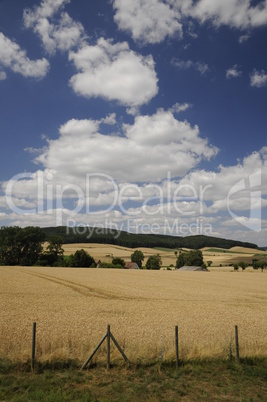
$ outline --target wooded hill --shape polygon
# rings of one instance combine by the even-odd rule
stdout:
[[[219,238],[210,236],[199,235],[182,237],[178,236],[161,235],[153,234],[135,234],[122,231],[118,231],[114,229],[86,228],[73,228],[61,227],[54,227],[42,228],[42,230],[45,234],[47,239],[54,235],[61,235],[64,244],[77,243],[90,243],[111,244],[133,248],[144,247],[153,248],[157,247],[164,248],[177,249],[181,248],[198,249],[205,247],[216,247],[228,249],[235,246],[245,247],[258,249],[258,245],[251,243]]]

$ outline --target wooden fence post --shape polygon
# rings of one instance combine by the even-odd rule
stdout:
[[[100,347],[106,338],[107,338],[107,368],[109,371],[110,367],[110,342],[111,338],[112,340],[119,351],[125,360],[129,365],[130,363],[125,354],[118,343],[113,335],[110,330],[110,325],[107,326],[107,331],[106,333],[101,340],[90,356],[83,365],[81,369],[85,369],[88,364],[92,359],[94,355]]]
[[[107,328],[107,368],[109,371],[110,367],[110,325],[108,325]]]
[[[179,364],[179,352],[178,337],[178,326],[175,326],[175,342],[176,358],[176,367],[178,370]]]
[[[238,332],[238,327],[239,326],[235,325],[235,337],[236,353],[236,357],[238,361],[240,360],[239,353],[239,347]]]
[[[36,339],[36,322],[33,322],[33,326],[32,339],[32,350],[31,365],[31,369],[34,370],[35,362],[35,355]]]

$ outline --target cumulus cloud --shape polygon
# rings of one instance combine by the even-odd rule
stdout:
[[[56,50],[67,51],[81,43],[85,36],[84,29],[81,23],[73,21],[73,19],[65,12],[61,12],[59,19],[57,23],[51,21],[52,17],[57,13],[61,7],[70,2],[70,0],[58,0],[54,1],[50,0],[43,0],[40,6],[24,10],[24,26],[27,28],[32,28],[34,32],[38,34],[42,41],[44,47],[49,54],[54,54]]]
[[[250,84],[252,87],[256,87],[258,88],[263,87],[267,85],[267,72],[266,72],[263,70],[259,71],[255,70],[251,73],[250,78]]]
[[[229,205],[234,210],[249,210],[251,203],[251,195],[256,194],[257,191],[261,191],[258,199],[263,207],[267,206],[266,200],[267,190],[267,162],[264,158],[263,150],[253,153],[237,164],[232,166],[220,166],[218,172],[201,170],[190,173],[180,181],[180,185],[185,189],[184,197],[188,188],[206,188],[204,194],[204,202],[211,202],[209,209],[210,213],[217,213],[220,211],[227,210]]]
[[[179,20],[180,18],[180,13],[176,10],[167,2],[156,0],[148,0],[144,1],[140,0],[113,0],[113,6],[115,10],[115,14],[114,19],[120,29],[129,32],[134,40],[140,41],[143,43],[158,43],[164,40],[168,36],[172,37],[173,35],[178,34],[181,38],[182,34],[182,25]]]
[[[191,68],[197,71],[202,75],[204,75],[208,72],[210,71],[209,67],[206,63],[198,62],[200,61],[194,62],[192,60],[188,60],[186,61],[177,59],[173,59],[172,61],[172,65],[173,65],[179,69],[184,70],[191,69]]]
[[[27,56],[26,51],[22,50],[18,44],[12,41],[0,32],[0,64],[5,67],[10,68],[13,72],[21,74],[25,77],[42,78],[47,74],[49,67],[49,63],[46,59],[30,60]],[[5,73],[2,72],[2,79],[6,78]]]
[[[36,6],[32,9],[25,9],[24,12],[24,20],[25,24],[27,27],[31,26],[37,21],[42,18],[51,18],[57,11],[58,13],[59,8],[70,2],[70,0],[42,0],[40,6]]]
[[[262,26],[267,24],[267,4],[266,0],[259,1],[257,5],[252,6],[253,0],[230,0],[226,1],[216,0],[200,0],[196,2],[192,0],[181,1],[174,2],[180,11],[184,16],[189,16],[198,20],[202,23],[210,20],[216,27],[224,25],[240,29],[248,29]]]
[[[266,0],[260,0],[257,5],[253,5],[253,0],[230,0],[226,1],[216,0],[187,0],[183,1],[177,0],[148,0],[144,1],[138,0],[113,0],[113,6],[115,10],[115,14],[114,19],[120,29],[130,33],[133,39],[145,43],[157,43],[161,42],[168,36],[172,36],[177,33],[182,37],[183,24],[188,17],[203,23],[211,21],[214,26],[218,27],[224,25],[242,30],[251,29],[262,26],[267,25],[267,4]],[[243,34],[240,38],[240,43],[248,39],[248,35]]]
[[[109,100],[115,100],[124,105],[131,106],[138,106],[146,103],[157,94],[158,90],[156,73],[154,69],[154,62],[152,56],[142,56],[130,50],[127,42],[115,43],[100,37],[95,46],[85,45],[76,52],[70,52],[69,59],[73,61],[75,66],[80,72],[71,78],[70,84],[76,93],[89,98],[99,96]]]
[[[228,79],[233,78],[237,78],[241,76],[242,74],[243,73],[239,70],[238,65],[235,65],[230,68],[226,70],[226,78]]]
[[[118,181],[159,181],[166,176],[167,170],[171,170],[176,176],[182,176],[196,165],[203,159],[209,159],[217,154],[217,148],[209,145],[207,139],[200,138],[198,126],[192,127],[188,122],[176,120],[170,111],[159,110],[156,114],[149,116],[137,116],[133,124],[123,124],[124,136],[101,134],[100,122],[92,120],[70,120],[60,127],[60,136],[57,140],[49,141],[47,150],[36,159],[48,169],[54,169],[62,174],[62,177],[71,176],[79,176],[83,178],[86,173],[99,173],[108,174]]]
[[[182,174],[182,167],[172,163],[177,155],[177,148],[181,148],[180,156],[187,155],[192,161],[187,141],[195,151],[197,142],[202,150],[197,151],[201,158],[214,154],[215,150],[207,146],[204,140],[197,140],[197,129],[184,122],[177,121],[169,111],[158,111],[154,116],[137,116],[133,125],[124,125],[125,137],[101,135],[101,124],[105,123],[105,118],[98,121],[88,120],[70,120],[60,127],[60,136],[57,140],[49,141],[48,146],[39,159],[45,168],[32,174],[25,173],[1,185],[9,196],[0,198],[1,213],[5,221],[23,226],[31,224],[42,225],[69,224],[75,226],[79,224],[94,226],[111,227],[123,230],[181,235],[197,234],[218,235],[225,237],[237,238],[262,244],[262,237],[267,224],[261,217],[260,211],[267,206],[267,161],[265,148],[248,156],[234,166],[220,166],[214,171],[199,170],[195,168],[178,178],[177,173]],[[152,131],[159,146],[152,142]],[[165,156],[169,159],[166,173]],[[85,184],[86,171],[90,174]],[[165,149],[160,155],[158,148]],[[108,174],[102,173],[108,168]]]
[[[217,148],[209,145],[206,139],[200,138],[198,126],[192,127],[188,122],[177,120],[170,111],[159,110],[152,116],[137,116],[133,124],[124,124],[121,128],[125,136],[114,133],[102,134],[102,124],[109,125],[112,130],[117,117],[113,114],[99,120],[69,120],[59,128],[59,139],[48,141],[47,147],[42,149],[40,155],[36,157],[36,162],[42,164],[42,169],[32,173],[21,173],[0,186],[6,195],[0,202],[6,221],[21,225],[32,224],[42,225],[45,218],[45,224],[54,225],[68,224],[68,221],[92,225],[102,223],[105,228],[108,224],[107,220],[122,226],[124,230],[130,230],[128,219],[139,216],[139,223],[147,213],[148,219],[147,224],[158,224],[162,219],[161,215],[170,210],[169,218],[171,222],[176,216],[178,210],[187,216],[187,212],[201,207],[198,201],[181,201],[169,207],[158,202],[165,204],[169,194],[166,178],[170,169],[174,176],[182,176],[197,165],[202,159],[208,159],[217,154]],[[136,208],[127,206],[128,201],[136,203]],[[148,205],[151,199],[156,205]],[[171,188],[174,189],[177,183],[173,182]]]

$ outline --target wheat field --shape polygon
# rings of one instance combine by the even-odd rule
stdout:
[[[234,326],[239,325],[240,356],[267,355],[267,334],[266,330],[267,306],[267,272],[247,270],[243,272],[224,272],[219,270],[208,272],[151,271],[141,270],[97,269],[22,267],[0,267],[0,356],[15,360],[24,360],[30,357],[31,349],[32,323],[37,322],[37,343],[36,358],[42,360],[76,358],[82,361],[88,357],[106,331],[107,324],[111,324],[111,331],[123,348],[128,358],[133,361],[152,359],[170,359],[174,357],[174,327],[179,324],[179,345],[181,358],[228,356],[230,342],[234,351]],[[105,344],[94,359],[105,359]],[[120,357],[114,349],[112,355],[113,360]]]

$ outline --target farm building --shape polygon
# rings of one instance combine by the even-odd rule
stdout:
[[[127,269],[139,269],[139,265],[138,267],[137,263],[133,262],[126,262],[124,268]]]
[[[180,268],[179,267],[178,271],[198,271],[209,272],[209,270],[200,266],[184,266]]]

